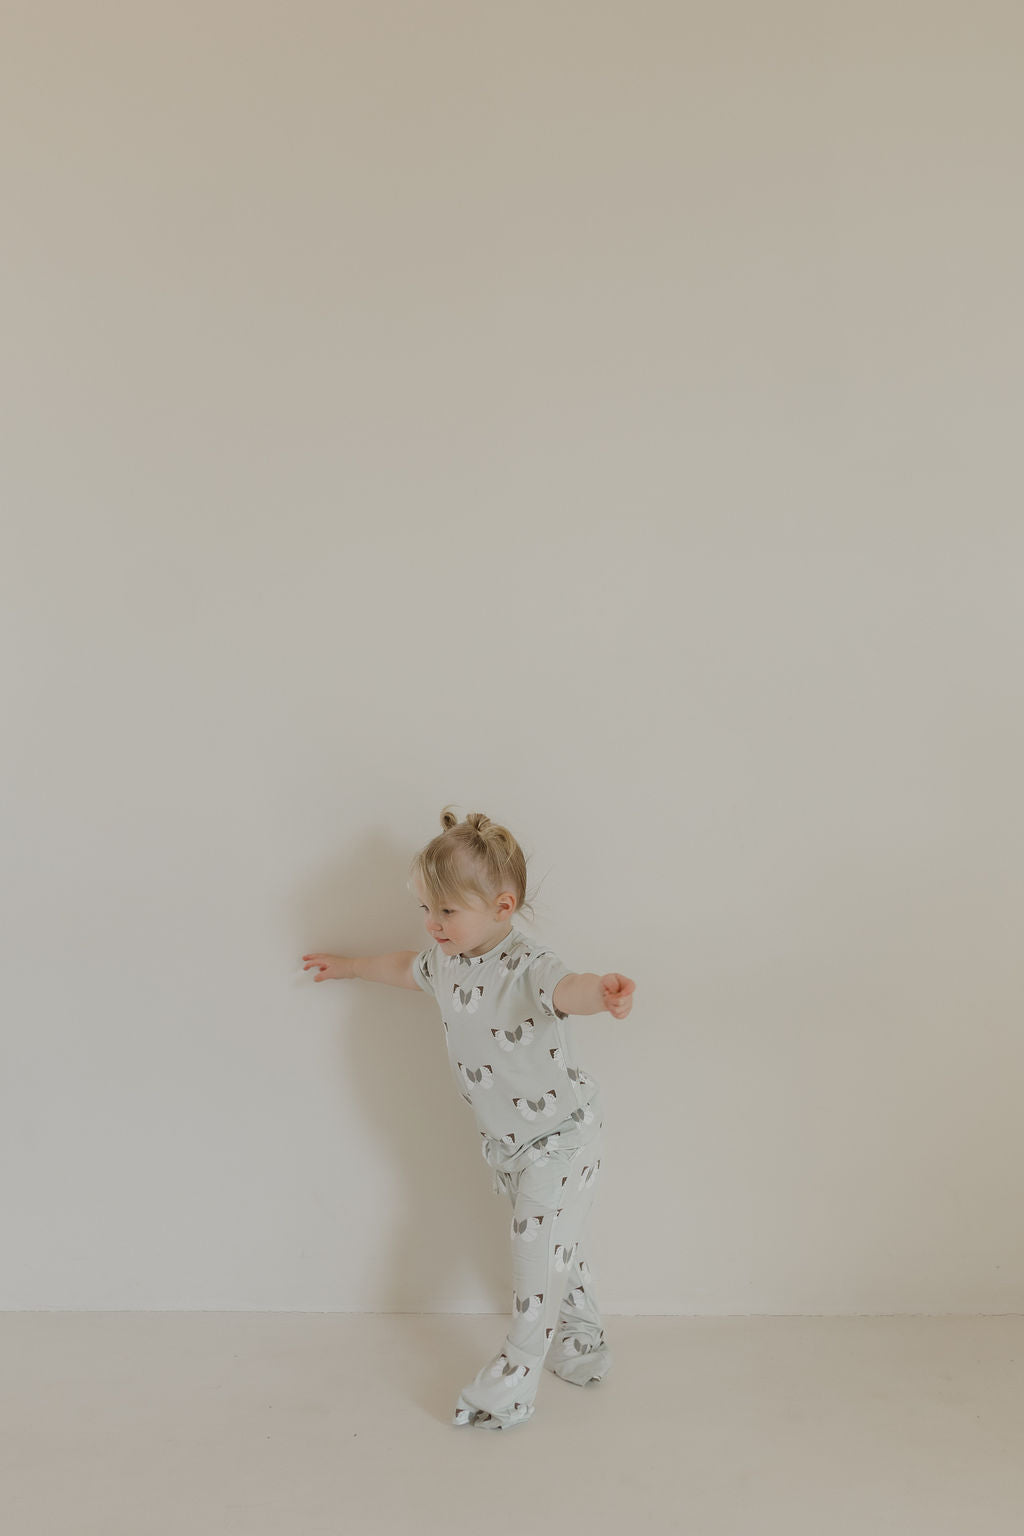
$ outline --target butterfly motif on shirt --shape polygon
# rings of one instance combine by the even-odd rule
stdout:
[[[549,1003],[547,996],[543,988],[539,988],[539,997],[542,1007],[549,1017],[555,1017],[561,1020],[565,1020],[569,1015],[561,1011],[554,1005],[553,996]]]
[[[572,1111],[570,1117],[573,1121],[579,1124],[592,1124],[595,1115],[589,1106],[585,1106]]]
[[[500,1354],[490,1369],[489,1375],[493,1377],[504,1377],[510,1382],[522,1381],[530,1371],[530,1367],[523,1364],[513,1365],[506,1354]]]
[[[515,1291],[513,1297],[513,1309],[516,1314],[525,1317],[529,1322],[534,1320],[541,1315],[544,1297],[542,1292],[521,1300]]]
[[[493,1085],[493,1069],[487,1063],[476,1069],[471,1069],[458,1061],[457,1066],[459,1073],[468,1089],[472,1090],[474,1084],[489,1090]]]
[[[513,1103],[517,1110],[528,1120],[535,1120],[539,1114],[549,1118],[554,1114],[557,1106],[557,1092],[553,1089],[547,1091],[536,1101],[517,1096],[513,1098]]]
[[[466,1011],[468,1013],[474,1013],[477,1009],[484,990],[482,986],[474,986],[465,991],[455,982],[452,992],[452,1003],[456,1012]]]
[[[566,1069],[569,1080],[581,1087],[586,1087],[591,1085],[593,1081],[584,1070],[573,1067],[567,1067]]]
[[[585,1293],[583,1286],[578,1286],[569,1290],[563,1299],[563,1305],[572,1308],[579,1308],[583,1306]]]
[[[529,1160],[535,1162],[546,1156],[548,1152],[560,1145],[560,1133],[556,1132],[539,1138],[525,1149]],[[563,1177],[562,1184],[566,1181]]]
[[[534,1033],[534,1021],[530,1018],[525,1020],[513,1030],[504,1030],[494,1029],[490,1031],[499,1047],[508,1052],[515,1050],[517,1046],[529,1043]]]
[[[544,1219],[544,1216],[528,1216],[520,1220],[513,1219],[511,1226],[511,1235],[514,1241],[517,1238],[527,1243],[533,1242],[540,1234]]]
[[[580,1190],[593,1182],[597,1175],[600,1167],[600,1159],[593,1165],[585,1165],[581,1171],[579,1186]]]
[[[502,952],[500,959],[500,968],[501,974],[509,974],[513,972],[526,960],[530,957],[531,951],[520,949]]]

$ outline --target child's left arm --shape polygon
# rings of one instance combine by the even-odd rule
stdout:
[[[594,973],[572,973],[561,978],[554,990],[552,1001],[560,1012],[572,1015],[586,1015],[607,1011],[618,1019],[623,1019],[631,1010],[635,985],[631,979],[618,973],[610,973],[600,976]]]

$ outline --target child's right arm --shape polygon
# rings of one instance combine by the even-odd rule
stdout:
[[[320,972],[313,977],[315,983],[327,979],[363,979],[415,990],[421,990],[413,976],[412,965],[420,951],[403,951],[379,956],[351,957],[318,953],[304,955],[304,971],[314,967]]]

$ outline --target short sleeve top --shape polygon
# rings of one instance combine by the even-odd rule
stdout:
[[[598,1083],[575,1064],[566,1014],[554,1007],[553,995],[557,982],[571,971],[551,949],[514,929],[494,947],[481,956],[448,955],[435,943],[418,954],[412,968],[416,982],[439,1003],[450,1062],[462,1098],[473,1107],[486,1160],[496,1167],[517,1167],[554,1138],[555,1145],[582,1145],[600,1112]]]

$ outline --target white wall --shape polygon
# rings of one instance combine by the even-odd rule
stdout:
[[[630,1021],[577,1020],[579,1058],[605,1085],[609,1146],[591,1242],[601,1298],[611,1313],[1024,1311],[1021,1073],[1022,724],[1021,323],[1024,12],[1007,3],[405,4],[39,4],[6,8],[1,49],[4,679],[3,1239],[0,1304],[13,1309],[487,1309],[507,1305],[507,1206],[492,1197],[471,1116],[451,1086],[436,1011],[426,996],[360,984],[315,985],[299,964],[307,948],[372,952],[422,943],[405,872],[448,801],[508,823],[530,852],[540,932],[574,968],[625,971],[639,983]]]

